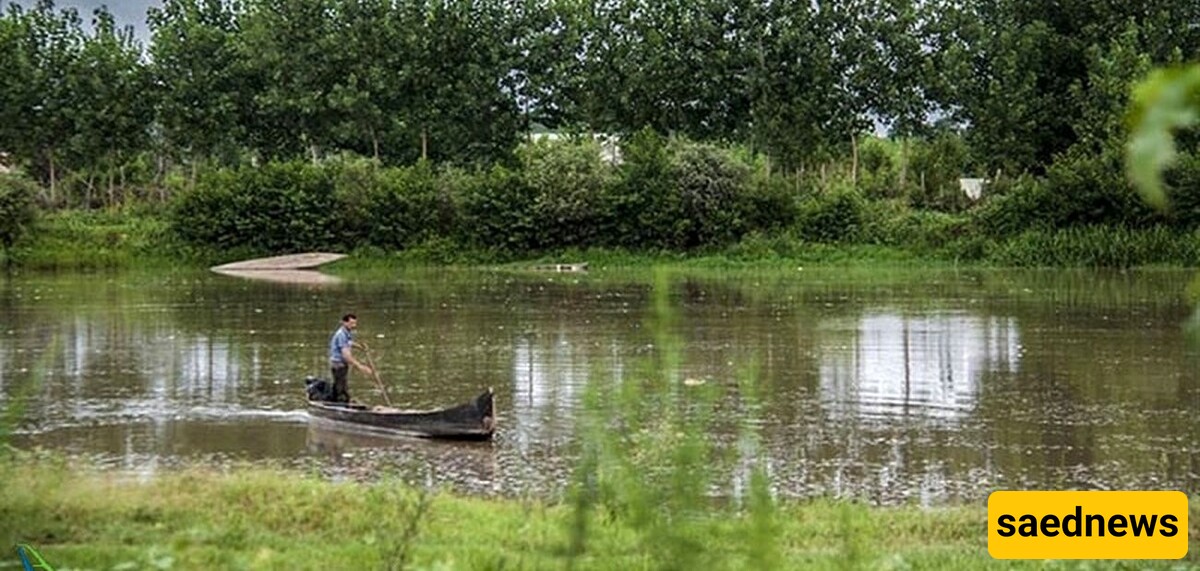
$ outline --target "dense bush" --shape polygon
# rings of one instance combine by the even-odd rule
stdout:
[[[992,185],[983,200],[971,213],[975,228],[981,233],[994,238],[1016,235],[1028,229],[1044,229],[1052,227],[1054,219],[1046,214],[1056,208],[1060,198],[1051,195],[1043,181],[1029,177],[1022,178]]]
[[[524,181],[534,194],[532,215],[538,227],[536,246],[540,248],[593,245],[609,234],[611,215],[607,210],[606,198],[615,180],[615,170],[601,158],[599,143],[589,139],[562,141],[548,141],[526,144],[517,149]]]
[[[221,251],[238,250],[262,253],[284,253],[335,248],[344,243],[345,232],[338,227],[340,205],[334,190],[333,170],[300,162],[286,162],[212,172],[201,178],[195,187],[178,198],[171,214],[172,224],[179,236],[188,242]]]
[[[0,245],[6,252],[24,236],[32,225],[36,216],[35,198],[37,191],[37,185],[30,180],[14,175],[5,174],[0,176]]]
[[[1195,253],[1178,231],[1200,225],[1200,194],[1192,191],[1200,177],[1200,161],[1185,159],[1169,176],[1175,209],[1167,218],[1146,209],[1113,170],[1112,156],[1065,155],[1046,177],[1003,178],[990,185],[984,200],[963,214],[948,196],[910,194],[913,188],[892,198],[870,198],[867,193],[890,194],[880,185],[896,181],[895,145],[864,145],[864,173],[859,184],[840,164],[814,171],[772,172],[763,157],[739,148],[722,148],[659,135],[647,129],[626,139],[618,165],[604,161],[597,145],[589,139],[528,144],[518,150],[516,165],[466,170],[423,162],[409,167],[381,167],[377,161],[345,158],[314,165],[308,162],[274,163],[203,172],[194,188],[180,192],[171,210],[172,229],[183,242],[227,256],[325,249],[403,252],[403,258],[445,262],[509,259],[596,247],[615,247],[633,251],[724,252],[739,258],[809,256],[807,250],[859,245],[956,260],[980,260],[1019,265],[1127,265],[1194,260]],[[942,165],[926,164],[920,168],[939,172],[946,193],[961,195],[952,181],[958,160]],[[928,143],[914,143],[905,153],[918,165]],[[943,205],[945,210],[915,207],[922,200]]]
[[[796,223],[798,235],[808,241],[827,243],[850,242],[858,241],[863,235],[864,225],[867,219],[867,201],[858,191],[848,188],[842,188],[813,194],[801,202]]]
[[[475,248],[495,251],[507,254],[516,254],[534,251],[540,240],[540,226],[534,215],[536,196],[519,172],[500,166],[494,166],[489,170],[481,172],[466,180],[459,190],[460,226],[457,232],[462,242]]]
[[[450,174],[436,172],[428,162],[420,162],[415,167],[380,170],[367,201],[369,211],[365,219],[368,224],[367,234],[361,238],[363,242],[386,249],[402,250],[438,237],[450,235],[457,223],[457,215],[448,182],[455,180]]]
[[[646,129],[633,135],[622,148],[623,163],[620,167],[618,180],[610,200],[610,207],[614,216],[612,241],[614,245],[636,249],[674,247],[683,243],[684,224],[681,201],[672,178],[670,154],[667,141],[652,130]]]
[[[1168,205],[1167,216],[1175,226],[1184,229],[1193,229],[1200,228],[1200,155],[1194,154],[1182,154],[1174,167],[1166,173]]]
[[[669,173],[677,194],[681,219],[675,226],[674,246],[683,249],[693,249],[710,245],[725,245],[741,237],[748,229],[746,222],[746,188],[751,170],[727,151],[711,145],[676,140],[672,142]]]
[[[1046,176],[1046,190],[1053,199],[1040,215],[1053,227],[1060,228],[1101,224],[1138,227],[1148,227],[1161,219],[1135,191],[1125,175],[1122,150],[1118,148],[1109,148],[1100,153],[1072,152],[1061,157],[1053,163]]]
[[[968,207],[968,199],[959,187],[959,179],[969,175],[982,176],[987,173],[970,171],[969,151],[962,137],[954,133],[941,133],[928,140],[918,140],[913,142],[907,168],[908,173],[905,178],[911,205],[917,208],[956,212]]]

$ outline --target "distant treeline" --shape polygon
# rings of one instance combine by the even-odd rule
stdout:
[[[26,10],[9,1],[0,23],[0,148],[44,185],[82,176],[81,188],[96,192],[155,178],[172,166],[322,156],[344,150],[400,166],[420,159],[459,164],[509,161],[520,137],[534,127],[627,134],[646,128],[699,141],[738,143],[765,155],[783,169],[816,168],[822,161],[852,155],[855,137],[883,125],[895,136],[962,135],[970,152],[954,166],[965,175],[1043,173],[1063,154],[1095,154],[1121,139],[1130,84],[1154,65],[1193,60],[1200,52],[1200,5],[1189,0],[1138,0],[1117,3],[1029,1],[885,0],[842,2],[711,0],[617,0],[597,3],[550,0],[245,0],[168,0],[148,14],[150,38],[144,47],[103,8],[89,18],[42,0]],[[69,199],[116,200],[92,195]]]
[[[381,177],[462,176],[485,193],[450,193],[464,200],[537,201],[536,218],[514,222],[491,246],[535,251],[552,244],[635,242],[664,249],[692,248],[779,225],[814,202],[846,197],[877,209],[912,209],[914,215],[968,215],[974,231],[1005,236],[1083,227],[1194,229],[1200,222],[1200,160],[1194,134],[1182,134],[1182,160],[1167,175],[1172,211],[1152,212],[1131,191],[1121,165],[1130,90],[1149,69],[1195,60],[1200,51],[1200,4],[1182,0],[1140,0],[1116,3],[1030,1],[886,0],[843,2],[708,0],[618,0],[596,3],[549,0],[355,0],[168,0],[148,14],[149,40],[145,46],[101,8],[89,20],[44,0],[27,9],[8,2],[0,19],[0,145],[6,163],[36,182],[42,206],[90,207],[159,201],[195,206],[191,192],[252,192],[254,181],[310,163],[319,173],[367,158]],[[637,185],[638,149],[623,150],[630,165],[609,169],[622,184],[582,187],[535,164],[536,146],[521,144],[530,131],[619,134],[627,148],[653,134],[670,158],[671,187],[680,191],[669,211],[639,215],[637,221],[667,226],[631,235],[616,224],[629,224],[638,193],[661,192]],[[759,206],[701,223],[667,219],[690,207],[685,189],[712,182],[710,155],[732,157],[753,183],[732,194]],[[958,177],[989,178],[983,202],[969,204],[958,189]],[[574,218],[605,200],[606,221],[577,225]],[[535,237],[548,223],[562,226],[553,241]],[[345,208],[338,194],[322,197],[331,209]],[[455,202],[455,217],[483,207]],[[867,135],[882,128],[890,134],[885,142]],[[520,193],[509,186],[508,174],[522,181]]]

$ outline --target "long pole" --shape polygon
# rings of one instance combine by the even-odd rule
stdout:
[[[366,344],[360,343],[359,344],[363,349],[366,356],[368,366],[371,368],[373,380],[381,391],[384,397],[385,402],[389,407],[392,406],[386,387],[381,380],[376,366],[371,353]]]

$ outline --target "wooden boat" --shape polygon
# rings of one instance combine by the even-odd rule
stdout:
[[[468,403],[444,409],[422,411],[404,410],[381,406],[370,406],[359,403],[346,403],[308,400],[308,412],[315,417],[385,429],[393,433],[428,438],[467,440],[490,440],[495,430],[494,393],[489,389]]]

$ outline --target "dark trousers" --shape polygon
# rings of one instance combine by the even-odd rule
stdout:
[[[347,380],[348,374],[348,365],[343,364],[341,365],[333,365],[331,368],[334,384],[333,391],[333,398],[334,402],[349,402],[350,398],[348,392]]]

